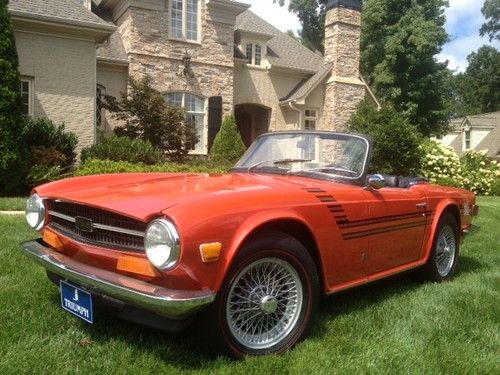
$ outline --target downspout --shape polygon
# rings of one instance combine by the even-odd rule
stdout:
[[[298,129],[301,129],[302,127],[302,112],[299,108],[295,107],[292,101],[289,101],[288,104],[290,108],[298,113],[298,120],[299,118],[298,125]]]

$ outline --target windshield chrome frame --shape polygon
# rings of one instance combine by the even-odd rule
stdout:
[[[342,182],[364,186],[366,178],[369,162],[371,157],[373,141],[370,137],[355,133],[327,131],[292,130],[290,131],[282,131],[270,132],[263,134],[256,138],[252,144],[234,166],[231,170],[233,172],[249,172],[256,173],[287,174],[308,177],[316,179]],[[319,172],[298,171],[292,172],[289,171],[281,173],[267,168],[259,168],[259,167],[248,169],[248,167],[236,166],[249,156],[257,146],[258,140],[262,138],[286,134],[293,135],[298,135],[302,134],[307,135],[311,134],[321,136],[321,135],[338,136],[339,139],[351,137],[363,140],[366,144],[366,151],[363,162],[363,167],[360,174],[358,176],[354,177],[335,175]]]

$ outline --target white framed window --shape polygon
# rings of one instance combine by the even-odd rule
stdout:
[[[318,111],[315,109],[305,109],[304,112],[304,119],[303,128],[306,130],[315,130],[316,128],[318,117]]]
[[[467,150],[471,148],[471,130],[469,129],[465,129],[464,134],[464,148]]]
[[[23,115],[29,116],[33,115],[33,80],[29,78],[21,78],[21,85],[22,107],[22,111]]]
[[[254,43],[247,43],[246,46],[246,56],[247,64],[251,65],[260,66],[262,62],[262,46],[258,44]]]
[[[205,123],[206,111],[205,104],[206,100],[202,97],[193,94],[182,92],[170,92],[166,94],[166,99],[169,104],[175,106],[185,109],[188,120],[191,120],[195,125],[199,140],[193,150],[198,153],[206,153],[206,148],[205,143],[206,138]]]
[[[201,28],[200,6],[201,8],[200,0],[170,0],[170,21],[169,34],[170,38],[188,41],[199,42],[200,40]]]
[[[96,85],[96,104],[95,109],[96,141],[99,142],[103,140],[104,136],[104,107],[103,105],[104,97],[106,94],[105,87],[101,85]]]

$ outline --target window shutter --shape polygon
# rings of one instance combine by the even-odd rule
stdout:
[[[222,121],[222,96],[213,96],[208,99],[208,150],[210,150],[216,135],[220,129]]]

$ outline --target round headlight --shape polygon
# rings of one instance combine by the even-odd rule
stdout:
[[[33,194],[27,199],[25,214],[28,225],[34,229],[39,231],[43,227],[45,219],[45,207],[43,201],[37,194]]]
[[[147,257],[152,264],[157,268],[164,270],[173,268],[176,264],[178,260],[180,251],[179,236],[175,227],[171,222],[165,219],[156,219],[151,222],[146,229],[144,243]]]

